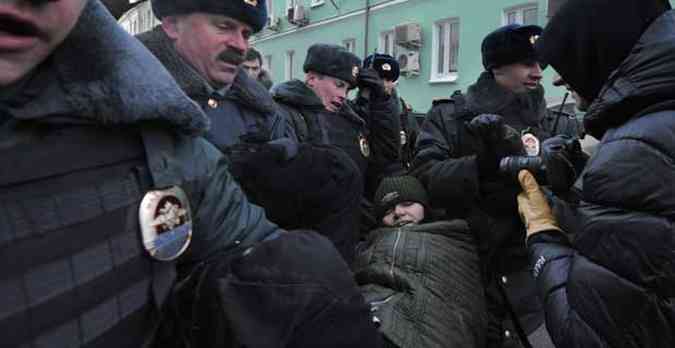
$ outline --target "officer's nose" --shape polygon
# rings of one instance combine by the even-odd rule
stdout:
[[[542,71],[541,67],[538,63],[534,63],[536,64],[533,64],[530,70],[530,75],[533,79],[540,80],[542,79]]]

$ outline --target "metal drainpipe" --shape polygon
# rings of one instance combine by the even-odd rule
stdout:
[[[365,0],[365,8],[364,35],[364,57],[366,57],[369,53],[369,44],[368,40],[369,24],[370,2],[370,0]]]

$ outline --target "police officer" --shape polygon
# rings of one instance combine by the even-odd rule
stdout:
[[[276,105],[265,88],[247,75],[246,70],[240,67],[249,48],[248,37],[262,29],[267,17],[265,1],[238,0],[234,1],[214,0],[196,2],[188,0],[152,0],[153,11],[162,20],[162,24],[150,32],[142,34],[138,37],[172,74],[187,95],[200,104],[211,121],[211,127],[206,137],[229,157],[231,164],[231,171],[252,202],[264,207],[271,220],[287,229],[305,228],[314,229],[331,239],[348,262],[353,258],[353,249],[356,243],[355,226],[358,222],[358,215],[349,210],[359,198],[362,184],[356,167],[336,148],[299,145],[294,128],[288,119],[278,113]]]
[[[550,343],[543,324],[543,313],[529,271],[523,240],[525,229],[518,216],[516,197],[519,189],[515,180],[498,172],[499,160],[510,155],[524,154],[527,148],[530,156],[537,156],[543,140],[551,136],[551,130],[541,126],[547,114],[543,88],[540,84],[543,75],[535,54],[534,44],[543,30],[537,26],[523,26],[514,24],[500,28],[486,36],[481,47],[484,70],[474,85],[469,86],[466,96],[458,92],[450,99],[435,103],[422,126],[417,142],[414,171],[431,194],[432,206],[445,209],[449,216],[467,218],[478,240],[484,271],[490,320],[488,339],[490,347],[517,346],[529,336],[535,346]]]
[[[396,88],[400,74],[400,66],[397,60],[390,55],[375,53],[368,56],[363,63],[363,68],[373,68],[383,80],[385,92],[393,98],[398,99],[397,106],[399,107],[401,132],[400,130],[400,143],[401,147],[400,151],[401,167],[399,170],[402,173],[406,172],[412,161],[414,154],[414,148],[419,128],[419,126],[412,112],[412,108],[398,93]]]
[[[303,67],[306,74],[305,81],[293,80],[275,86],[272,91],[273,96],[294,124],[299,138],[308,141],[328,142],[342,148],[356,164],[365,180],[364,213],[369,210],[367,202],[374,192],[377,182],[383,175],[388,165],[392,163],[398,163],[398,142],[400,129],[395,99],[385,93],[382,80],[374,69],[361,69],[361,62],[358,57],[341,46],[325,44],[316,44],[309,47]],[[348,100],[348,91],[358,86],[360,96],[356,103]],[[374,219],[369,219],[369,225],[375,224]],[[368,228],[362,227],[362,231],[368,232]]]
[[[43,2],[11,0],[0,3],[0,152],[4,163],[0,175],[0,258],[4,267],[0,281],[0,327],[3,347],[47,346],[52,347],[148,347],[157,339],[160,325],[183,318],[171,317],[166,309],[177,277],[214,262],[224,267],[221,273],[205,273],[220,279],[231,302],[195,307],[196,312],[211,312],[216,320],[207,324],[229,329],[201,331],[202,346],[214,346],[215,341],[260,347],[262,338],[287,346],[325,346],[324,335],[337,338],[335,347],[377,343],[372,320],[345,263],[327,240],[314,233],[286,233],[267,220],[262,210],[250,204],[228,172],[222,154],[200,136],[208,127],[207,117],[180,89],[153,57],[121,28],[98,0],[63,0]],[[172,344],[182,343],[181,330],[169,331]],[[283,284],[285,301],[279,301],[279,285]],[[235,261],[223,263],[225,252]],[[304,266],[307,258],[315,262],[311,268]]]

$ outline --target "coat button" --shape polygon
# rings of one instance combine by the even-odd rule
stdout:
[[[217,100],[210,98],[207,103],[209,107],[214,109],[218,107],[219,104]]]
[[[506,338],[510,338],[511,336],[511,334],[509,330],[505,330],[504,333],[504,337]]]
[[[501,279],[502,284],[507,284],[508,280],[506,276],[502,276]]]

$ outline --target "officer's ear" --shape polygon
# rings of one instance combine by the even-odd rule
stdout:
[[[311,88],[313,88],[315,81],[319,80],[321,76],[315,73],[316,72],[308,71],[305,76],[305,84]]]
[[[164,31],[171,40],[177,40],[180,34],[181,16],[167,16],[162,19],[161,26]]]

